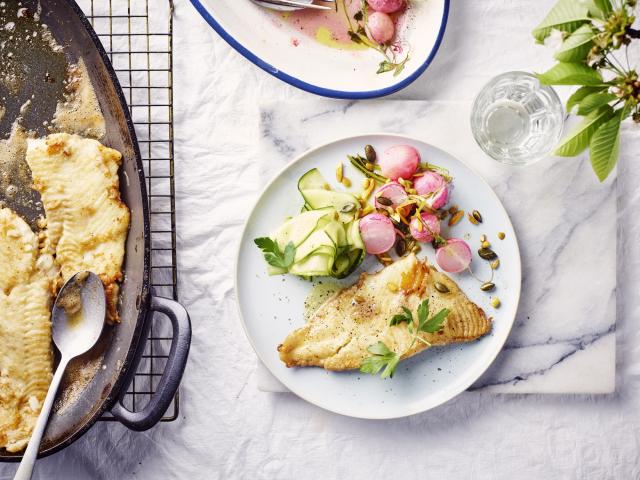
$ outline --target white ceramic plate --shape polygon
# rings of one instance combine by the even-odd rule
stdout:
[[[308,401],[333,412],[355,417],[380,419],[402,417],[425,411],[441,404],[468,388],[489,366],[503,346],[514,320],[520,294],[521,277],[519,249],[512,225],[499,199],[484,180],[463,163],[442,150],[415,139],[394,135],[378,134],[341,139],[307,152],[288,165],[264,190],[249,217],[242,236],[236,267],[236,287],[240,316],[249,339],[259,357],[274,376],[293,392]],[[429,349],[400,364],[394,377],[385,380],[357,372],[329,372],[319,368],[288,368],[279,360],[277,347],[291,330],[303,325],[304,302],[312,287],[311,283],[296,276],[268,276],[262,254],[253,242],[254,238],[269,235],[285,218],[299,213],[302,202],[296,187],[299,176],[316,166],[335,188],[335,167],[341,160],[345,166],[345,174],[358,186],[363,178],[346,160],[346,155],[362,152],[367,143],[380,151],[399,143],[411,145],[418,149],[423,159],[449,169],[454,178],[454,187],[450,202],[465,210],[479,209],[485,222],[475,227],[466,218],[451,229],[443,225],[443,236],[465,238],[476,252],[480,235],[485,233],[502,260],[494,281],[497,286],[495,293],[503,303],[500,309],[494,309],[490,304],[490,295],[481,291],[478,282],[467,273],[452,275],[464,291],[494,319],[492,332],[476,342]],[[356,272],[341,283],[352,285],[363,270],[374,271],[381,267],[374,258],[368,258]],[[484,278],[490,275],[490,266],[474,253],[473,270]],[[434,250],[426,244],[421,253],[434,262]],[[500,231],[506,232],[506,238],[500,242],[495,234]]]
[[[395,77],[390,73],[376,74],[377,67],[381,60],[379,53],[371,50],[347,51],[327,47],[313,40],[300,35],[298,31],[285,24],[280,28],[274,18],[274,14],[254,4],[249,0],[191,0],[194,6],[210,25],[232,46],[255,64],[269,73],[292,85],[315,94],[339,98],[357,99],[378,97],[392,93],[406,87],[423,73],[435,56],[443,37],[449,10],[449,0],[416,0],[412,5],[408,27],[401,37],[411,48],[411,58],[403,72]],[[296,47],[293,37],[301,39]]]

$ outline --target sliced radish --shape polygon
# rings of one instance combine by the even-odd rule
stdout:
[[[452,238],[453,239],[448,239],[446,245],[440,248],[436,252],[436,261],[439,267],[444,271],[450,273],[458,273],[468,268],[471,262],[472,258],[471,250],[467,243],[462,239]]]
[[[359,223],[359,227],[362,239],[364,243],[367,253],[375,255],[385,253],[394,246],[396,238],[396,233],[394,225],[389,218],[381,214],[373,213],[362,218]]]
[[[433,241],[434,237],[440,233],[440,220],[434,215],[430,213],[424,212],[420,215],[422,222],[417,218],[413,218],[410,224],[410,232],[414,239],[419,242],[429,242]]]
[[[391,13],[396,12],[403,8],[404,4],[404,0],[367,0],[367,2],[372,9],[381,12],[387,13]]]
[[[367,25],[370,36],[374,41],[380,44],[385,44],[392,40],[395,34],[395,26],[393,21],[390,16],[382,12],[377,11],[369,14]]]
[[[434,172],[426,172],[421,176],[414,179],[414,187],[418,194],[424,196],[429,196],[428,201],[429,204],[432,208],[437,209],[441,208],[447,203],[449,195],[449,186],[442,176]]]
[[[388,207],[395,208],[406,201],[408,197],[406,192],[403,186],[396,182],[390,182],[379,188],[374,195],[376,208]],[[391,201],[391,205],[387,205],[379,202],[378,197],[383,197]]]
[[[400,178],[408,179],[412,177],[416,170],[420,161],[420,155],[416,149],[407,145],[396,145],[386,150],[381,157],[379,162],[382,174],[387,177],[393,180],[397,180]]]

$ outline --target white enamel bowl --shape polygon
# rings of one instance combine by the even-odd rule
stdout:
[[[443,37],[449,10],[449,0],[422,0],[414,2],[409,12],[408,28],[403,35],[404,42],[411,47],[411,58],[403,72],[397,77],[390,73],[376,74],[377,67],[381,60],[380,54],[374,50],[347,51],[327,47],[313,40],[300,35],[298,31],[289,25],[278,26],[273,13],[254,4],[249,0],[191,0],[192,4],[210,25],[235,49],[263,70],[292,85],[315,94],[337,98],[358,99],[378,97],[392,93],[406,87],[423,73],[435,56]],[[293,37],[301,39],[296,47]]]
[[[259,357],[274,376],[293,392],[308,401],[328,410],[349,416],[376,419],[403,417],[431,409],[449,400],[472,385],[490,365],[503,346],[514,320],[520,294],[521,277],[519,249],[512,225],[498,197],[484,180],[463,163],[445,152],[421,141],[395,135],[368,135],[342,139],[314,149],[297,158],[275,177],[260,196],[248,219],[242,236],[236,267],[236,287],[240,316],[249,339]],[[464,291],[493,318],[493,328],[490,334],[475,342],[427,350],[400,364],[394,377],[385,380],[357,372],[328,372],[318,368],[286,368],[278,356],[277,347],[291,330],[303,325],[304,302],[312,286],[310,282],[294,276],[268,276],[262,255],[253,242],[254,238],[269,235],[286,217],[299,213],[302,201],[296,187],[298,178],[311,168],[318,167],[328,181],[335,186],[335,169],[338,162],[343,161],[346,175],[358,186],[363,177],[346,162],[346,155],[361,152],[366,144],[371,144],[379,151],[399,143],[412,145],[418,149],[423,159],[449,169],[455,180],[451,202],[468,211],[478,209],[484,218],[482,225],[474,226],[466,218],[453,228],[443,226],[443,234],[448,237],[466,238],[474,253],[472,265],[474,272],[484,278],[491,274],[488,262],[481,260],[476,253],[481,234],[486,234],[502,261],[495,278],[496,292],[502,303],[499,309],[491,307],[489,294],[481,291],[478,282],[467,273],[452,275]],[[369,258],[356,272],[341,282],[346,285],[352,284],[363,270],[373,271],[381,268],[375,259]],[[434,250],[427,244],[420,253],[434,263]],[[497,240],[498,231],[506,232],[505,240]]]

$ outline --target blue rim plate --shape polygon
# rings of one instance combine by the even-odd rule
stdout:
[[[443,39],[448,19],[450,0],[443,0],[443,11],[439,29],[431,50],[424,61],[414,70],[409,75],[386,87],[377,89],[354,91],[340,90],[324,87],[288,73],[283,69],[271,64],[263,59],[235,38],[231,32],[224,28],[207,6],[204,5],[205,0],[190,0],[194,7],[206,21],[225,41],[246,58],[266,72],[295,87],[311,93],[327,97],[342,99],[367,99],[385,96],[403,89],[415,81],[427,68],[435,57]]]

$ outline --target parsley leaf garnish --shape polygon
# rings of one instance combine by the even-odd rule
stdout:
[[[402,308],[404,312],[405,313],[395,315],[391,320],[389,324],[391,326],[398,325],[403,322],[406,322],[408,326],[409,324],[413,323],[413,317],[411,311],[407,308],[403,306]]]
[[[295,245],[291,242],[286,245],[284,251],[281,251],[277,243],[270,238],[266,237],[263,237],[254,239],[255,244],[262,250],[265,259],[269,265],[279,268],[288,269],[293,263],[295,255],[296,249]]]
[[[365,358],[361,365],[360,370],[361,372],[376,375],[384,368],[380,376],[383,379],[390,377],[392,377],[400,360],[400,356],[391,350],[381,341],[368,347],[367,351],[372,354],[372,356]]]
[[[410,349],[417,340],[430,347],[430,343],[425,340],[418,335],[420,332],[431,333],[435,333],[439,331],[443,328],[443,323],[451,311],[445,308],[441,310],[436,314],[429,318],[429,299],[424,299],[417,308],[417,325],[415,324],[412,313],[406,307],[402,306],[403,312],[394,316],[389,323],[390,326],[398,325],[403,322],[406,322],[408,330],[413,337]]]

